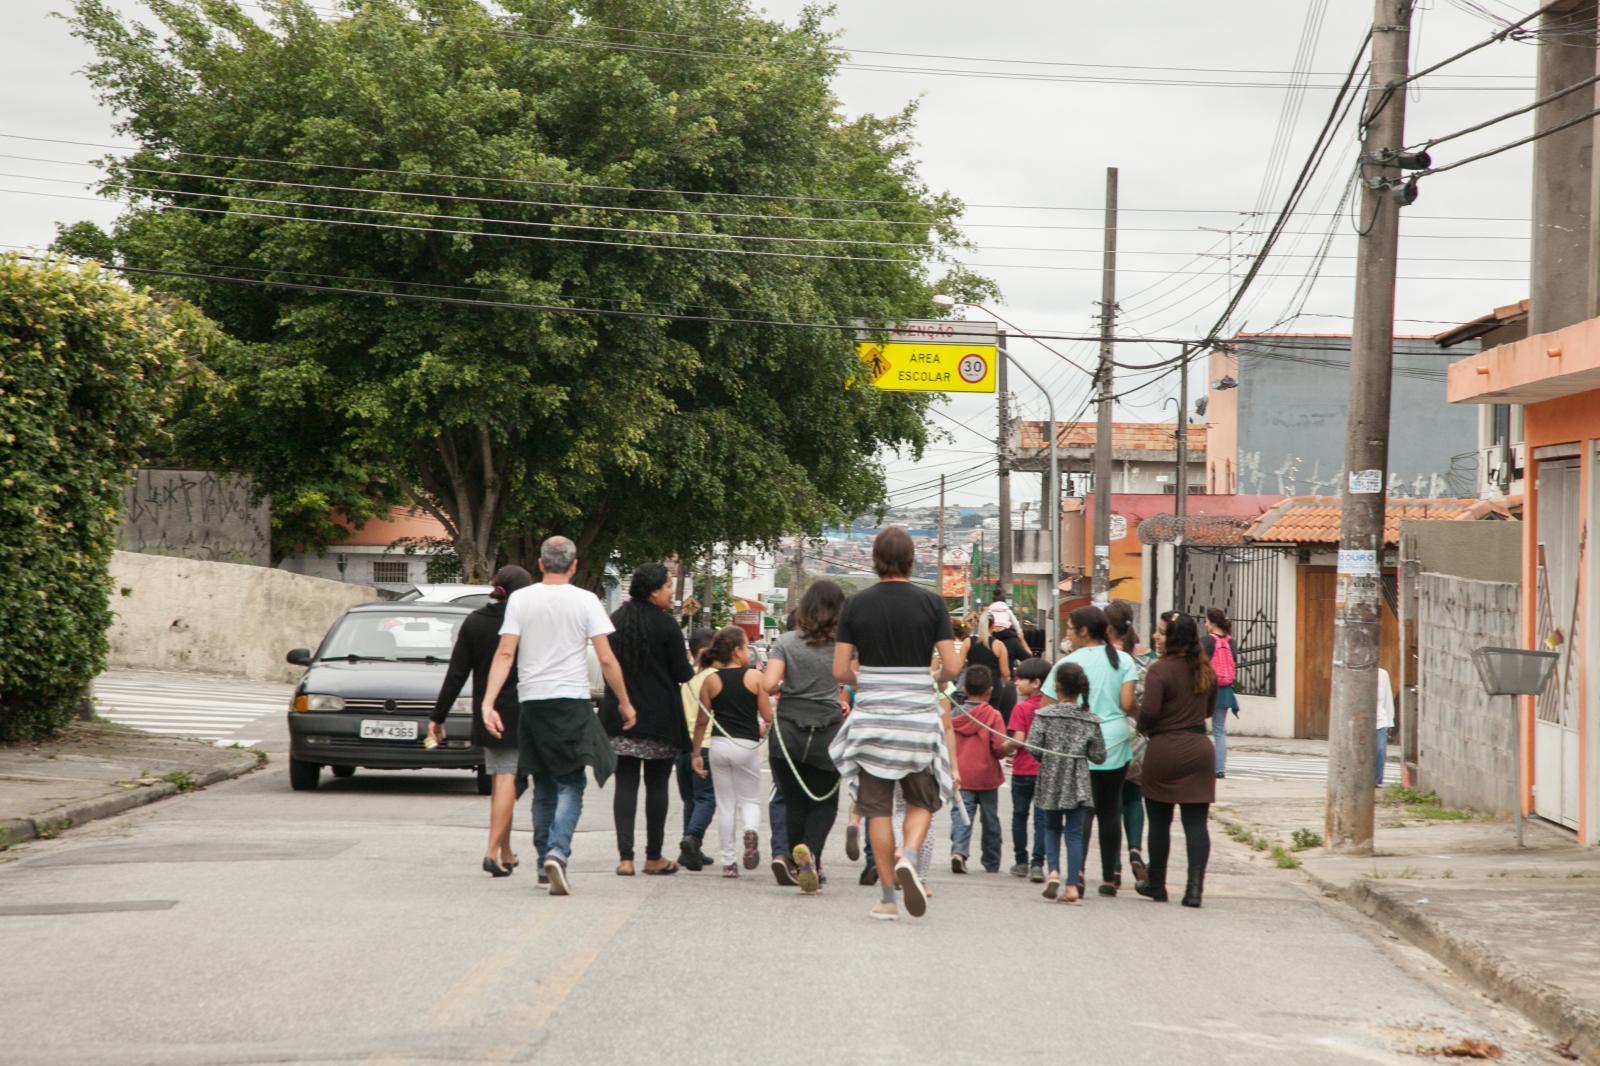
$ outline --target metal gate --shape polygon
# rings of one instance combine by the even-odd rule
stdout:
[[[1537,561],[1536,626],[1537,646],[1558,649],[1559,657],[1555,675],[1535,702],[1534,743],[1534,810],[1542,817],[1576,829],[1579,821],[1580,773],[1579,698],[1582,628],[1580,587],[1584,556],[1584,537],[1579,517],[1579,459],[1539,461],[1537,472]]]
[[[1276,695],[1278,577],[1282,548],[1257,547],[1181,545],[1175,552],[1174,601],[1177,610],[1199,619],[1211,607],[1221,608],[1232,621],[1237,674],[1234,690],[1244,695],[1269,696]]]

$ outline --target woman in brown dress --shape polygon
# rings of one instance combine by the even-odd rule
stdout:
[[[1180,808],[1188,859],[1187,887],[1181,904],[1200,908],[1205,870],[1209,857],[1208,808],[1215,796],[1214,748],[1205,731],[1217,699],[1216,676],[1203,654],[1195,620],[1179,614],[1166,623],[1162,657],[1149,667],[1137,718],[1138,730],[1150,738],[1142,769],[1142,782],[1149,825],[1148,879],[1135,885],[1138,893],[1157,902],[1167,902],[1166,875],[1171,846],[1170,832],[1174,806]]]

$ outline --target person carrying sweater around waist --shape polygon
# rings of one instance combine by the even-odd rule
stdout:
[[[1002,851],[1001,830],[998,811],[999,790],[1006,782],[1001,762],[1006,746],[1005,723],[998,710],[989,703],[995,687],[991,670],[981,664],[968,667],[964,684],[967,701],[965,705],[952,711],[952,723],[956,740],[956,757],[961,781],[960,800],[966,812],[965,819],[958,814],[952,820],[952,871],[959,874],[966,874],[975,811],[981,811],[982,830],[981,859],[986,873],[998,873]]]
[[[1067,661],[1055,668],[1057,702],[1039,707],[1025,740],[1041,763],[1033,802],[1043,817],[1046,860],[1048,872],[1044,897],[1071,904],[1082,903],[1079,885],[1085,850],[1084,823],[1096,806],[1091,779],[1091,765],[1107,760],[1107,747],[1099,718],[1089,706],[1090,685],[1082,666]],[[1064,879],[1060,858],[1063,833],[1066,841],[1067,860]]]

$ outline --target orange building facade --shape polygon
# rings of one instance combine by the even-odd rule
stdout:
[[[1456,362],[1449,367],[1448,396],[1452,403],[1522,405],[1526,470],[1522,572],[1523,580],[1521,625],[1524,647],[1554,650],[1560,654],[1554,677],[1542,696],[1524,700],[1520,719],[1524,781],[1523,810],[1573,829],[1584,844],[1600,843],[1600,680],[1600,578],[1590,537],[1600,523],[1600,364],[1600,318],[1500,346]]]

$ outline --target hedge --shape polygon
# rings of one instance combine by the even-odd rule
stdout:
[[[144,447],[159,437],[183,360],[177,343],[181,330],[161,307],[101,270],[59,260],[26,261],[14,255],[0,255],[0,741],[43,737],[68,722],[92,679],[104,668],[111,617],[109,564],[121,518],[122,490]]]

